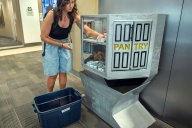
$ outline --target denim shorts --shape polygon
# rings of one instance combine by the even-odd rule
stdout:
[[[59,73],[67,73],[71,71],[72,71],[73,67],[72,59],[72,51],[58,46],[53,45],[46,43],[44,43],[44,46],[42,52],[42,58],[44,73],[47,76],[53,76],[58,74]],[[63,43],[67,43],[70,41],[67,39],[63,39],[61,40],[57,40],[58,42]]]

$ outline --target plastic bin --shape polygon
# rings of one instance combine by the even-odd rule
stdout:
[[[34,98],[34,102],[32,105],[35,113],[37,113],[38,117],[40,123],[43,128],[61,128],[74,122],[80,119],[81,115],[81,106],[82,98],[80,93],[72,88],[66,88],[61,90],[53,92],[38,96]]]

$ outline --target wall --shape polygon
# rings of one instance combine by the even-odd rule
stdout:
[[[71,35],[74,47],[73,50],[73,62],[74,70],[79,71],[84,70],[81,67],[81,46],[80,33],[80,29],[76,26],[78,25],[73,25],[73,27],[71,31]],[[77,0],[77,1],[79,12],[80,15],[97,14],[98,14],[98,0]]]
[[[192,95],[191,91],[192,89],[191,83],[192,83],[191,75],[192,69],[191,67],[192,63],[191,55],[192,56],[191,48],[192,40],[191,36],[192,30],[192,18],[191,10],[192,2],[191,0],[168,0],[170,1],[164,0],[159,1],[149,0],[118,0],[120,1],[112,0],[99,0],[99,13],[160,13],[167,14],[167,17],[163,41],[159,66],[159,72],[152,81],[147,87],[140,95],[140,100],[150,113],[167,123],[175,127],[182,128],[192,128],[192,111],[191,107],[192,105],[192,101],[190,98]]]
[[[42,0],[38,0],[38,7],[39,13],[42,13]],[[40,29],[41,27],[43,22],[42,21],[38,21],[40,22]]]
[[[13,39],[16,40],[16,34],[15,23],[13,19],[14,19],[13,12],[12,0],[7,0],[7,2],[9,10],[10,19],[12,28],[12,31]]]
[[[38,1],[36,0],[26,1],[28,0],[19,0],[20,9],[22,22],[23,29],[24,41],[26,43],[28,43],[41,42],[40,35],[40,27],[39,16]],[[27,16],[27,11],[26,13],[27,7],[32,7],[34,15],[32,16]]]
[[[192,49],[191,51],[192,45],[192,35],[191,37],[192,29],[192,1],[190,0],[184,0],[180,24],[178,33],[177,42],[175,47],[175,51],[172,68],[170,78],[167,96],[165,106],[163,117],[163,120],[169,123],[169,124],[173,124],[178,128],[192,128],[192,108],[191,110],[192,102],[191,98],[192,96]]]
[[[3,8],[3,12],[4,18],[5,26],[0,26],[0,36],[6,37],[13,38],[12,28],[11,21],[9,13],[9,10],[7,0],[0,0],[0,5],[1,3]]]
[[[23,43],[21,44],[24,44],[23,29],[21,18],[21,16],[19,4],[19,0],[12,0],[13,9],[15,20],[15,24],[17,36],[17,40],[21,42]]]

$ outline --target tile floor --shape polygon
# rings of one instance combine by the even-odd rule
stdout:
[[[10,38],[0,37],[0,48],[4,47],[17,46],[22,45],[22,43],[18,41],[14,41],[14,40]]]
[[[34,113],[31,105],[33,101],[34,97],[46,93],[46,78],[43,74],[41,59],[41,46],[34,46],[36,47],[17,48],[19,49],[1,50],[0,53],[0,128],[40,128],[40,125],[38,121],[37,114]],[[90,110],[83,105],[82,104],[81,115],[81,119],[78,121],[66,127],[68,128],[109,128],[111,127],[107,124]],[[82,95],[84,93],[83,86],[81,82],[81,79],[77,77],[72,74],[68,74],[68,81],[67,86],[72,87],[79,91]],[[172,127],[158,120],[149,128],[172,128]],[[57,79],[54,90],[58,90],[60,86]]]

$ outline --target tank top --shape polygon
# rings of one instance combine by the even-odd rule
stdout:
[[[68,27],[67,28],[63,28],[59,26],[58,21],[58,17],[56,12],[57,8],[55,8],[53,9],[54,15],[54,22],[53,22],[49,36],[50,37],[54,39],[64,39],[68,38],[68,34],[70,33],[74,20],[74,18],[70,18],[70,22]]]

